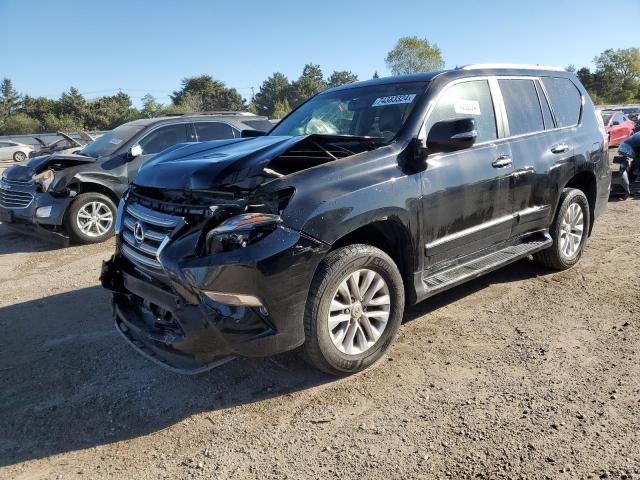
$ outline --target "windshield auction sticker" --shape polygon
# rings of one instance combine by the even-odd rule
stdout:
[[[469,115],[481,115],[480,106],[478,101],[475,100],[457,99],[454,102],[454,109],[456,114]]]
[[[416,96],[416,94],[408,94],[406,95],[399,95],[383,97],[379,97],[373,102],[372,107],[384,106],[388,105],[401,104],[406,104],[412,102]]]

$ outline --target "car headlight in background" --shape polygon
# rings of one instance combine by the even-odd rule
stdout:
[[[48,169],[38,174],[33,176],[33,181],[42,188],[42,190],[46,192],[54,181],[54,170]]]
[[[260,213],[245,213],[229,218],[207,233],[205,242],[207,253],[211,254],[243,248],[263,238],[274,231],[282,221],[279,215]]]

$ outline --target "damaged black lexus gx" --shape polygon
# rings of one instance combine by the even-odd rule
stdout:
[[[606,136],[599,126],[591,99],[574,74],[538,66],[480,65],[439,72],[372,80],[331,89],[312,98],[289,114],[265,136],[175,146],[148,162],[118,204],[116,253],[103,267],[101,283],[112,292],[117,331],[140,353],[174,371],[195,374],[237,357],[265,356],[297,348],[310,363],[331,375],[360,371],[379,359],[394,339],[406,306],[529,255],[547,267],[564,270],[578,262],[595,220],[606,207],[610,181]]]

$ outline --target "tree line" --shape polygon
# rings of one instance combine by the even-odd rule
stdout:
[[[88,100],[73,86],[57,99],[30,96],[17,91],[10,79],[5,78],[0,86],[0,135],[28,133],[87,130],[108,130],[128,121],[170,114],[219,110],[248,111],[271,118],[281,118],[305,100],[325,89],[357,81],[359,77],[349,70],[335,71],[325,78],[320,65],[310,63],[305,65],[298,79],[290,80],[282,73],[276,71],[264,81],[254,96],[248,101],[235,89],[209,75],[184,78],[179,89],[170,94],[170,104],[163,104],[150,94],[143,96],[141,109],[134,107],[130,96],[123,92]],[[640,49],[634,48],[604,51],[594,59],[595,69],[567,67],[569,71],[575,71],[596,104],[640,102]],[[393,76],[442,69],[445,64],[440,48],[423,37],[402,37],[386,56],[385,62]],[[372,78],[379,77],[376,71]]]

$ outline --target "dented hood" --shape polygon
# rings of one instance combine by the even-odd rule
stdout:
[[[41,172],[53,163],[55,163],[58,169],[66,166],[70,167],[85,163],[91,163],[97,160],[94,158],[81,155],[69,154],[54,154],[35,157],[31,159],[24,165],[17,165],[7,168],[3,175],[5,178],[13,180],[30,180],[34,174]]]
[[[265,170],[271,161],[305,138],[298,136],[294,137],[284,136],[263,136],[257,137],[184,144],[177,145],[159,154],[144,164],[134,181],[135,185],[165,189],[198,190],[225,188],[236,188],[244,190],[251,190],[268,180],[275,177]]]

